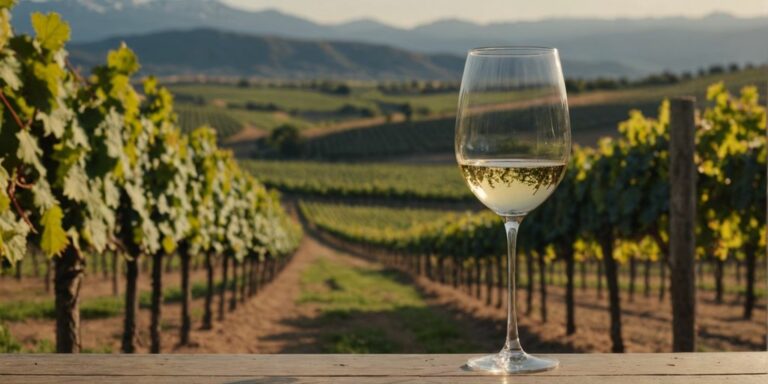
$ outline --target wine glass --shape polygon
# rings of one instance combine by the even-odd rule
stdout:
[[[468,54],[462,80],[457,113],[455,153],[462,174],[473,193],[483,204],[503,218],[508,242],[507,281],[507,308],[508,312],[506,342],[500,353],[471,359],[466,364],[472,370],[501,374],[508,374],[549,370],[558,367],[558,360],[533,356],[524,352],[518,337],[516,306],[515,255],[518,230],[525,216],[548,198],[562,179],[570,155],[571,143],[569,116],[566,93],[558,51],[553,48],[521,46],[517,47],[494,47],[473,49]]]

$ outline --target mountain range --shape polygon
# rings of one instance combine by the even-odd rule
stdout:
[[[542,45],[558,47],[564,60],[571,63],[570,76],[593,77],[597,75],[622,75],[632,77],[665,70],[679,71],[693,70],[714,64],[768,62],[768,15],[742,19],[721,12],[698,18],[673,17],[630,19],[550,19],[535,21],[481,24],[454,19],[437,21],[408,29],[395,27],[367,19],[338,24],[321,24],[273,10],[249,11],[234,8],[217,0],[22,0],[13,11],[17,28],[23,33],[31,30],[27,14],[34,11],[59,12],[71,23],[73,40],[82,43],[104,42],[108,38],[135,39],[168,30],[215,30],[235,32],[240,36],[257,35],[263,40],[302,41],[320,46],[326,43],[335,46],[349,42],[376,44],[376,50],[386,46],[413,51],[412,55],[441,53],[463,56],[470,47],[489,45]],[[197,49],[196,43],[190,43],[190,49]],[[361,45],[350,44],[347,48]],[[241,50],[251,49],[244,45]]]
[[[388,46],[365,43],[305,40],[268,36],[259,36],[209,29],[196,29],[185,31],[169,31],[107,39],[96,42],[71,44],[69,49],[72,60],[77,66],[90,67],[103,63],[109,50],[114,49],[123,41],[138,54],[144,73],[164,75],[256,76],[271,78],[295,78],[412,79],[459,80],[465,59],[457,55],[416,53]]]

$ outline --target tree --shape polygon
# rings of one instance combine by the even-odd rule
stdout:
[[[301,155],[303,151],[303,141],[299,129],[293,125],[289,124],[284,124],[273,129],[267,141],[268,145],[280,155],[284,157],[297,157]]]
[[[406,120],[407,121],[411,121],[413,116],[414,111],[412,105],[409,103],[403,103],[400,108],[400,112],[402,113]]]

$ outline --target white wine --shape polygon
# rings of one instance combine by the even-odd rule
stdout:
[[[461,171],[471,190],[482,203],[499,215],[514,215],[525,214],[534,209],[546,200],[556,188],[561,179],[565,169],[565,163],[561,161],[545,160],[517,159],[513,160],[464,160],[460,164]]]

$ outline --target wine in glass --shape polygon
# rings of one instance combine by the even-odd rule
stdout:
[[[472,49],[468,54],[461,85],[457,116],[455,146],[456,157],[462,174],[473,193],[483,204],[503,218],[508,242],[507,276],[507,303],[508,315],[506,341],[500,353],[471,359],[466,365],[473,370],[495,373],[518,373],[548,370],[558,367],[558,360],[533,356],[524,352],[518,337],[516,306],[515,255],[518,230],[525,216],[548,198],[562,179],[570,155],[571,143],[569,116],[566,92],[558,52],[555,48],[533,47],[492,47]]]

